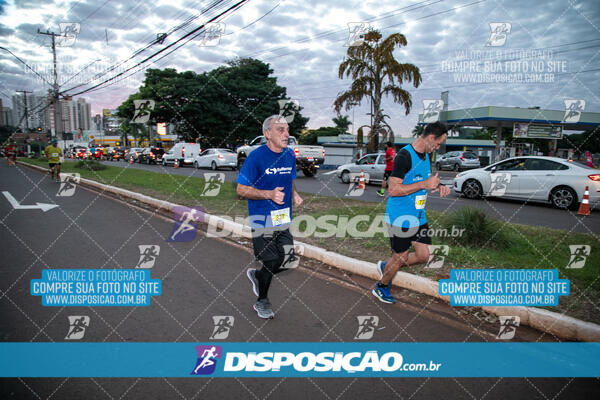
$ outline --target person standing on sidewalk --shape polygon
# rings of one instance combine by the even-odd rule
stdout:
[[[254,252],[256,259],[261,261],[263,265],[260,270],[249,268],[247,274],[257,299],[253,307],[260,318],[270,319],[274,316],[268,296],[268,292],[273,275],[284,270],[283,265],[289,257],[293,257],[293,238],[289,230],[291,224],[292,206],[300,206],[303,201],[297,192],[293,181],[296,177],[296,161],[294,153],[288,146],[289,130],[287,122],[281,115],[272,115],[263,122],[263,132],[268,142],[252,151],[244,162],[237,179],[237,194],[248,200],[249,219],[252,230]]]
[[[438,149],[447,139],[447,127],[438,121],[427,125],[422,133],[413,143],[403,147],[395,158],[394,165],[389,184],[389,198],[387,202],[385,218],[390,234],[390,242],[393,255],[388,262],[378,262],[378,271],[381,277],[372,292],[380,301],[387,303],[395,303],[395,299],[390,292],[392,279],[400,268],[410,265],[427,262],[430,254],[429,247],[432,243],[425,211],[426,200],[428,191],[434,193],[439,191],[443,198],[451,192],[449,188],[440,184],[438,174],[431,176],[431,170],[430,159],[428,154]],[[408,253],[411,244],[416,251]]]
[[[386,185],[393,170],[394,160],[395,156],[395,152],[393,147],[392,142],[389,141],[385,143],[386,148],[385,155],[385,161],[386,163],[381,189],[376,193],[380,196],[384,196],[385,194]]]
[[[60,158],[62,155],[62,151],[57,145],[57,140],[53,139],[50,145],[45,148],[45,154],[48,161],[50,170],[52,177],[56,182],[60,182],[60,171],[61,167]]]

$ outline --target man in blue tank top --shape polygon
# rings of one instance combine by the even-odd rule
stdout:
[[[443,198],[451,192],[449,188],[440,184],[438,174],[431,176],[430,158],[428,154],[438,149],[445,141],[447,137],[447,127],[438,121],[427,125],[422,133],[413,143],[406,146],[400,150],[394,160],[394,165],[389,184],[389,197],[386,209],[385,218],[390,234],[390,242],[393,254],[388,263],[380,261],[378,267],[381,277],[372,292],[380,301],[388,303],[395,303],[395,299],[390,292],[392,279],[396,274],[400,267],[427,262],[430,256],[429,247],[432,243],[427,222],[425,210],[426,200],[428,191],[434,193],[439,191]],[[408,253],[411,244],[416,251]]]
[[[296,177],[296,159],[293,150],[288,147],[289,129],[286,121],[281,115],[272,115],[263,122],[263,132],[268,142],[252,151],[244,162],[237,179],[237,194],[248,199],[249,218],[253,234],[253,246],[256,259],[262,261],[263,267],[259,270],[251,268],[246,271],[257,299],[254,308],[260,318],[270,319],[274,317],[270,302],[267,296],[273,275],[285,269],[283,265],[295,257],[293,250],[293,238],[289,230],[292,216],[292,204],[299,207],[303,201],[297,192],[293,181]]]

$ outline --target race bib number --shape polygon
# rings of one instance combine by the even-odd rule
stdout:
[[[53,158],[57,158],[59,155],[59,153],[57,152],[53,152],[52,154],[51,152],[51,157]]]
[[[415,198],[415,208],[418,209],[424,209],[425,207],[427,195],[417,195]]]
[[[273,226],[277,226],[289,223],[291,222],[290,213],[290,209],[289,207],[277,210],[272,210],[271,213],[271,217],[273,225]]]

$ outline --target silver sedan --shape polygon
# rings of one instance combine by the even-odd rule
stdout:
[[[194,166],[197,168],[210,168],[213,170],[223,167],[228,167],[234,170],[237,168],[237,155],[232,150],[219,148],[211,148],[205,150],[195,157]]]
[[[381,153],[371,153],[373,154],[368,154],[358,160],[354,163],[345,164],[337,168],[336,175],[340,178],[343,183],[349,183],[352,176],[356,177],[356,174],[360,174],[361,170],[365,173],[365,182],[380,183],[383,179],[386,164],[385,161],[385,154]]]

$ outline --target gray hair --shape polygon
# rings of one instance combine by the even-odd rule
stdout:
[[[270,116],[264,120],[262,128],[262,132],[264,133],[266,131],[270,130],[271,125],[272,121],[278,122],[282,120],[287,123],[287,122],[283,116],[278,114],[276,114]]]

